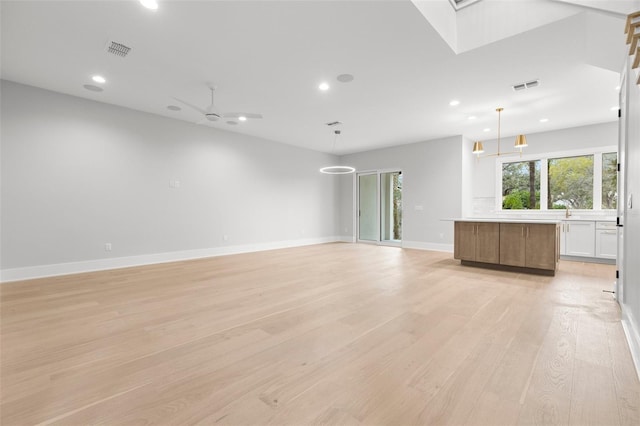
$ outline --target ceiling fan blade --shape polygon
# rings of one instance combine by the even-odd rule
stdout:
[[[183,104],[188,107],[189,107],[198,112],[204,115],[205,114],[207,114],[207,111],[197,106],[182,100],[174,97],[175,100]]]
[[[244,113],[238,112],[236,113],[227,113],[223,114],[224,119],[225,118],[235,118],[244,117],[254,119],[259,119],[263,118],[262,114],[252,113]]]

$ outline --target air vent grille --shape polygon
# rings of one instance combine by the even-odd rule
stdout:
[[[107,52],[113,54],[117,56],[123,57],[127,56],[131,49],[131,48],[123,44],[114,41],[110,41],[107,45]]]
[[[532,80],[527,82],[519,83],[512,86],[513,90],[515,91],[519,91],[536,87],[540,84],[539,80],[535,79],[537,80]]]

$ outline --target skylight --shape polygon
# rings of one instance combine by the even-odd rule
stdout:
[[[480,1],[481,0],[449,0],[451,5],[456,11]]]

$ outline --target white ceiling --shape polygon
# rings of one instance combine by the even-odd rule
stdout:
[[[1,1],[1,78],[51,90],[191,122],[201,121],[198,113],[186,108],[177,112],[166,110],[178,97],[204,107],[209,104],[208,81],[218,86],[216,103],[221,111],[244,111],[262,113],[264,118],[231,126],[223,122],[208,125],[325,152],[348,153],[462,134],[471,139],[495,139],[498,105],[505,108],[502,117],[502,135],[529,133],[616,120],[618,74],[624,59],[623,33],[625,9],[633,10],[638,1],[612,1],[609,12],[564,1],[534,0],[542,5],[563,8],[551,22],[526,26],[529,30],[488,42],[457,54],[411,1],[159,1],[158,11],[145,10],[136,0],[124,1]],[[503,22],[514,22],[507,16],[472,9],[495,0],[484,0],[460,10],[489,35]],[[126,59],[107,54],[104,49],[108,39],[133,47]],[[95,93],[82,88],[94,73],[107,77],[103,92]],[[324,123],[337,120],[343,122],[341,138],[333,151],[333,133]],[[540,87],[515,93],[510,85],[540,78]],[[352,73],[356,79],[350,83],[337,82],[337,74]],[[316,89],[323,80],[332,86],[326,93]],[[452,98],[461,101],[457,107],[448,106]]]

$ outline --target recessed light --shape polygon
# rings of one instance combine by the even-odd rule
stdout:
[[[329,88],[330,87],[328,83],[324,82],[318,86],[319,91],[320,90],[323,91],[327,91]]]
[[[611,106],[611,111],[616,111],[620,108],[617,106],[613,106],[612,108]]]
[[[106,83],[106,79],[103,76],[99,75],[94,75],[93,77],[92,75],[92,80],[97,83],[103,84]]]
[[[96,86],[94,85],[86,84],[82,86],[89,91],[98,92],[102,92],[104,89],[101,87]]]
[[[614,90],[617,91],[619,91],[621,87],[620,86],[616,86]]]
[[[341,74],[337,76],[337,80],[343,83],[348,83],[354,80],[354,76],[350,74]]]
[[[482,130],[484,131],[482,132],[488,132],[492,129],[488,128],[486,128]]]
[[[452,106],[456,106],[460,104],[460,101],[456,100],[453,100],[449,102],[449,105]]]
[[[543,118],[539,120],[541,123],[545,123],[549,121],[549,119],[547,118]]]
[[[468,119],[470,120],[474,120],[478,117],[474,116],[469,116]]]
[[[178,111],[182,110],[182,108],[176,105],[171,105],[167,106],[167,109],[173,111]]]
[[[243,116],[239,116],[238,119],[238,120],[243,122],[247,120],[247,117]]]
[[[156,0],[139,0],[140,4],[146,8],[149,9],[154,10],[158,9],[158,4]]]

